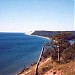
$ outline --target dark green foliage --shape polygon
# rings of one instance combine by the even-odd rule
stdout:
[[[51,54],[52,60],[56,61],[58,57],[57,52],[56,50],[51,50]]]
[[[50,49],[46,49],[43,54],[43,57],[46,58],[50,56],[51,54],[51,50]]]
[[[71,46],[70,46],[63,51],[62,53],[62,57],[65,62],[67,62],[71,60],[74,60],[75,58],[75,49],[73,48],[75,48],[74,44]]]
[[[45,50],[43,55],[45,58],[49,56],[51,56],[52,60],[56,61],[58,58],[58,48],[59,50],[60,55],[59,53],[60,57],[60,58],[64,59],[62,60],[66,62],[72,60],[74,60],[75,58],[75,42],[72,46],[69,41],[70,40],[66,40],[64,39],[70,35],[72,34],[69,32],[60,32],[60,33],[53,36],[52,37],[52,42],[46,44],[46,50]],[[72,39],[71,38],[71,40],[72,40]],[[54,40],[55,40],[55,41],[54,42]],[[50,46],[50,47],[49,48],[49,46]],[[58,46],[58,47],[57,48],[57,46]]]
[[[60,33],[53,36],[52,35],[52,39],[60,39],[58,40],[63,39],[64,39],[68,36],[72,34],[69,32],[60,32]]]

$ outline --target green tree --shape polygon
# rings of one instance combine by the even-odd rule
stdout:
[[[74,60],[75,58],[75,44],[72,45],[65,49],[62,53],[62,59],[66,62],[71,61],[69,60]]]

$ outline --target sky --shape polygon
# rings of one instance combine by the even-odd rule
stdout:
[[[75,0],[74,1],[74,31],[75,29]]]
[[[39,30],[55,31],[57,31],[74,30],[74,17],[75,19],[74,14],[74,0],[0,0],[0,32],[25,32]]]

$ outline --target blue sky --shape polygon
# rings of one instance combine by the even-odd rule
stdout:
[[[75,0],[74,1],[74,31],[75,29]]]
[[[63,30],[74,30],[74,0],[0,0],[0,32],[24,32],[38,30],[44,30],[55,31],[60,30],[58,31]]]

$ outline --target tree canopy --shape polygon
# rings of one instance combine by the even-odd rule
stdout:
[[[73,39],[75,39],[70,32],[61,32],[51,37],[51,42],[46,44],[46,46],[48,46],[48,47],[46,47],[46,51],[45,50],[43,55],[45,57],[46,56],[47,57],[49,55],[51,56],[52,60],[54,60],[54,61],[58,59],[58,49],[59,49],[59,54],[61,59],[62,57],[63,61],[69,61],[69,60],[75,59],[75,41],[74,44],[71,45],[69,41]],[[70,37],[72,36],[74,38],[68,39],[69,35]],[[50,46],[50,47],[49,46]]]

